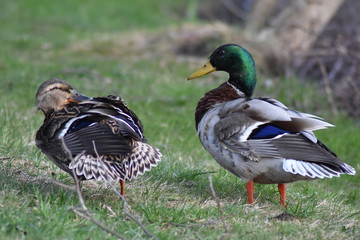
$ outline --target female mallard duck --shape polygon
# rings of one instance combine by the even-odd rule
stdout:
[[[249,52],[240,46],[233,44],[228,44],[219,47],[212,54],[205,66],[191,75],[188,80],[194,79],[215,71],[224,71],[229,73],[229,80],[218,87],[208,92],[199,102],[196,109],[195,117],[197,133],[204,147],[220,165],[247,183],[248,203],[254,203],[253,193],[254,183],[269,184],[278,184],[278,189],[280,193],[280,202],[285,208],[286,194],[285,183],[301,180],[308,180],[337,177],[341,174],[355,175],[355,169],[344,163],[328,148],[316,138],[312,131],[333,126],[316,116],[289,109],[282,103],[274,99],[261,97],[257,98],[251,98],[256,82],[256,72],[254,60]]]
[[[36,145],[45,154],[60,168],[73,176],[73,169],[80,180],[96,179],[105,181],[120,180],[121,194],[124,195],[125,180],[129,180],[149,170],[161,160],[160,150],[145,143],[142,124],[136,115],[128,108],[120,97],[113,96],[92,98],[80,94],[64,81],[57,79],[51,79],[43,83],[39,88],[36,95],[37,108],[43,111],[45,117],[44,122],[36,134]]]

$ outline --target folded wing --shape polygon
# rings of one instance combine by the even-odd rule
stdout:
[[[326,173],[316,175],[330,175],[342,173],[353,174],[355,170],[343,162],[328,148],[316,138],[312,131],[334,126],[316,116],[296,111],[289,109],[284,105],[278,101],[270,98],[259,98],[247,100],[241,99],[229,102],[224,105],[219,114],[220,119],[215,126],[215,134],[224,146],[231,150],[239,153],[249,161],[260,161],[262,158],[285,159],[285,162],[291,160],[291,164],[284,164],[284,170],[303,175],[305,171],[309,175],[315,175],[317,167]],[[308,169],[316,169],[311,171]]]

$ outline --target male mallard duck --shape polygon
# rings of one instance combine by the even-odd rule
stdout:
[[[120,180],[121,194],[124,195],[125,180],[129,180],[157,165],[161,158],[160,150],[146,143],[143,134],[143,127],[138,117],[128,108],[120,97],[113,96],[92,98],[80,94],[64,81],[57,79],[51,79],[43,83],[39,88],[36,95],[37,108],[43,111],[45,117],[44,122],[36,134],[36,145],[45,154],[60,168],[73,176],[73,169],[80,180],[96,179],[105,181]]]
[[[195,117],[197,133],[204,147],[220,165],[247,183],[248,203],[254,203],[253,193],[254,183],[269,184],[278,184],[278,189],[280,193],[280,203],[286,208],[286,192],[285,183],[301,180],[312,180],[320,178],[330,178],[344,174],[355,175],[355,169],[344,163],[328,148],[316,138],[312,131],[333,126],[316,116],[289,109],[282,103],[274,99],[261,97],[257,98],[251,98],[256,82],[256,70],[254,61],[250,53],[239,45],[233,44],[227,44],[216,49],[209,58],[208,62],[201,69],[189,76],[188,80],[194,79],[215,71],[224,71],[229,73],[230,79],[218,87],[208,92],[199,102],[196,109]]]

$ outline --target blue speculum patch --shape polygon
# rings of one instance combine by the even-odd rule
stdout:
[[[260,128],[255,129],[249,137],[249,139],[266,139],[273,138],[279,135],[286,133],[292,133],[272,125],[268,124],[265,124],[259,127]]]

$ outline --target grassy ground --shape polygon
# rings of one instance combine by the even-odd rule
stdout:
[[[247,206],[244,184],[238,179],[219,167],[204,150],[195,135],[193,115],[197,101],[206,91],[217,86],[225,79],[225,75],[218,74],[191,82],[186,82],[186,77],[204,63],[206,58],[193,58],[177,55],[165,50],[163,45],[176,44],[176,41],[161,41],[162,37],[191,18],[195,1],[184,1],[180,3],[163,3],[159,0],[144,1],[134,0],[124,5],[115,0],[105,1],[42,1],[38,0],[16,1],[4,0],[0,9],[1,26],[0,31],[0,137],[0,239],[114,239],[91,222],[75,215],[69,208],[79,204],[76,192],[57,186],[54,180],[70,185],[72,181],[67,175],[59,170],[35,147],[34,136],[43,119],[43,115],[34,108],[34,98],[37,88],[44,80],[54,77],[62,77],[84,94],[96,96],[111,94],[121,95],[144,122],[146,136],[150,143],[160,148],[164,156],[160,165],[149,173],[127,184],[127,200],[132,214],[160,239],[355,239],[360,237],[359,175],[326,180],[290,184],[288,190],[288,212],[296,216],[289,221],[280,221],[273,218],[285,211],[279,205],[276,187],[271,185],[256,185],[256,204]],[[301,83],[293,79],[267,79],[260,77],[256,95],[272,96],[295,108],[320,115],[335,124],[337,128],[317,132],[318,136],[345,161],[360,170],[359,143],[360,130],[358,124],[342,115],[333,115],[323,93],[313,85]],[[140,227],[124,216],[122,203],[108,187],[91,182],[84,183],[84,194],[87,205],[97,219],[103,221],[105,225],[131,239],[147,239]],[[223,213],[223,220],[209,186],[208,172],[210,172],[216,193],[220,200]]]

